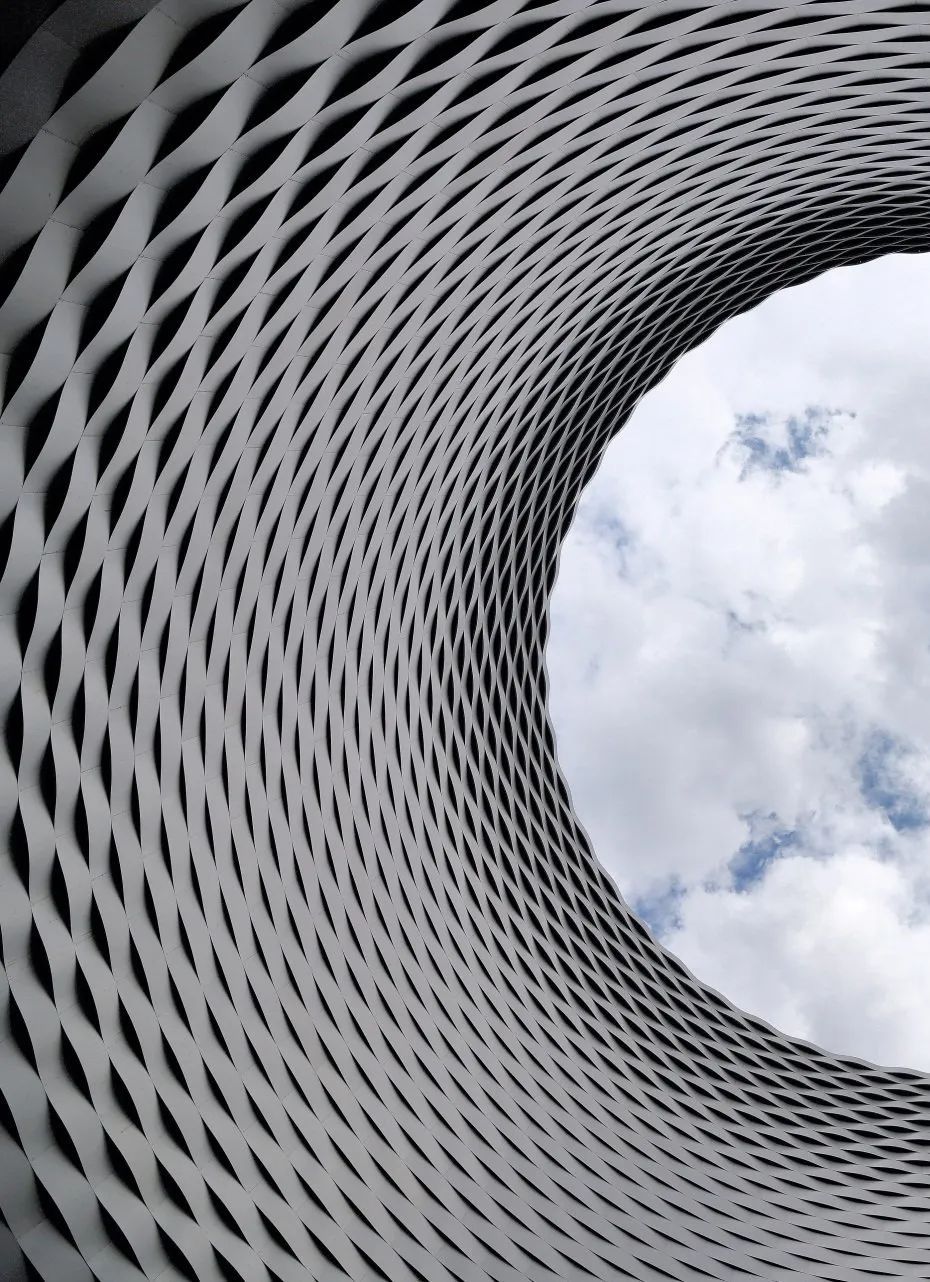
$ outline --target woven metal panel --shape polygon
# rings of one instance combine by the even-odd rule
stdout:
[[[0,1242],[10,1276],[52,1281],[417,1282],[927,1278],[930,1274],[930,1079],[839,1058],[782,1036],[704,987],[647,936],[600,869],[572,813],[546,714],[547,603],[561,540],[583,484],[641,393],[722,320],[781,286],[884,252],[930,250],[930,7],[921,3],[653,3],[511,0],[162,0],[161,4],[62,6],[12,60],[0,97],[25,103],[0,172],[2,427],[0,431],[0,690],[6,745],[0,756],[2,1011]]]

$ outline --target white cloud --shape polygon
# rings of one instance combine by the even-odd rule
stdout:
[[[788,1031],[867,1058],[930,1068],[930,1014],[923,999],[930,952],[930,569],[925,525],[930,507],[930,302],[930,261],[897,255],[782,293],[720,330],[645,398],[589,485],[561,557],[548,657],[559,754],[579,813],[605,866],[691,969],[740,1004]]]
[[[930,967],[930,923],[912,920],[913,887],[906,871],[863,850],[843,852],[824,860],[792,855],[773,864],[760,887],[751,894],[697,889],[688,897],[683,929],[671,932],[665,942],[675,952],[685,957],[695,972],[742,1007],[760,1014],[782,1030],[842,1051],[901,1065],[922,1066],[930,1064],[930,1028],[926,1015],[926,976]]]

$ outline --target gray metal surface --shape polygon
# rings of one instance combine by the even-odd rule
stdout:
[[[930,1278],[930,1079],[836,1057],[783,1037],[699,984],[633,919],[586,845],[557,767],[546,705],[547,601],[561,539],[583,484],[639,395],[720,321],[779,287],[885,251],[930,249],[930,7],[916,3],[658,3],[555,1],[167,0],[114,26],[113,5],[61,8],[12,62],[0,95],[34,90],[26,144],[13,129],[2,171],[0,698],[6,721],[0,792],[6,846],[0,891],[3,980],[0,1206],[8,1276],[60,1282],[194,1278],[292,1282]]]

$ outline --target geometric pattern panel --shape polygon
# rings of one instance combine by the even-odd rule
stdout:
[[[727,317],[832,266],[930,248],[930,7],[915,0],[691,0],[170,0],[77,5],[71,0],[36,27],[0,80],[6,150],[0,165],[0,525],[0,590],[2,1071],[0,1077],[0,1256],[9,1277],[54,1282],[518,1282],[926,1279],[930,1274],[930,1078],[836,1056],[785,1037],[695,980],[633,917],[587,846],[555,758],[544,661],[549,597],[561,542],[584,484],[642,393]]]

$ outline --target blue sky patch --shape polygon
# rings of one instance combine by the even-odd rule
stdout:
[[[800,843],[799,830],[781,824],[775,814],[763,815],[754,813],[740,816],[749,823],[751,836],[728,862],[732,888],[738,892],[744,891],[761,881],[772,862],[787,852],[798,847]]]
[[[675,877],[669,880],[660,890],[638,898],[631,903],[631,908],[636,914],[653,932],[659,938],[663,938],[681,925],[680,908],[688,891],[679,878]]]
[[[751,472],[760,470],[775,473],[801,473],[806,459],[827,453],[826,441],[835,419],[844,411],[809,405],[802,414],[780,419],[769,413],[750,413],[736,415],[736,427],[729,441],[742,451],[745,458],[739,479],[744,481]]]
[[[885,731],[875,731],[869,736],[865,750],[857,763],[859,788],[863,798],[870,807],[881,811],[898,832],[926,827],[930,819],[924,803],[901,777],[900,762],[909,752],[908,746]]]

